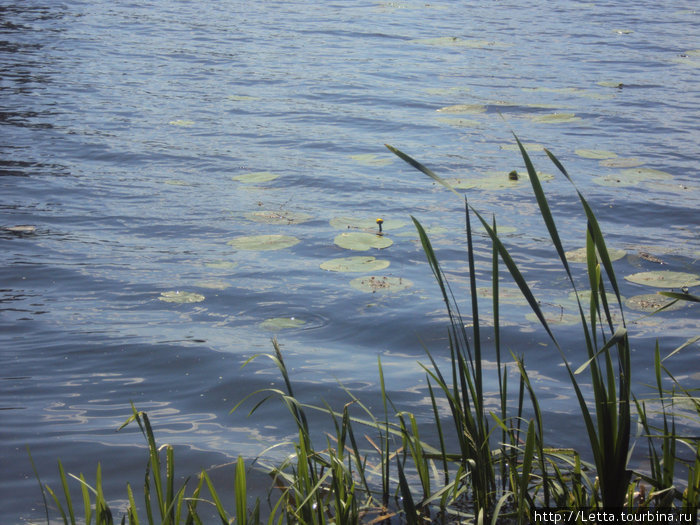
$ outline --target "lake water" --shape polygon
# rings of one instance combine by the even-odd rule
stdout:
[[[448,192],[392,155],[383,145],[391,143],[453,181],[478,180],[466,191],[472,204],[488,216],[496,212],[505,239],[550,316],[565,320],[569,288],[555,261],[527,182],[505,183],[510,169],[524,170],[510,130],[528,144],[538,169],[555,176],[545,184],[568,250],[584,245],[584,222],[573,188],[544,156],[540,144],[557,154],[597,212],[610,245],[628,253],[615,264],[625,297],[657,291],[622,280],[623,275],[659,269],[700,274],[700,89],[700,14],[694,1],[629,2],[489,2],[237,1],[207,2],[151,0],[147,2],[0,0],[0,42],[0,226],[34,225],[34,233],[0,232],[0,414],[1,522],[34,522],[42,520],[41,498],[25,449],[29,446],[44,480],[58,489],[56,460],[93,480],[98,461],[103,466],[107,496],[119,507],[127,480],[140,487],[145,463],[142,439],[134,427],[115,432],[131,413],[130,402],[151,415],[159,441],[180,445],[178,471],[185,476],[243,455],[250,459],[294,430],[282,405],[269,404],[253,418],[228,411],[247,393],[280,382],[271,361],[260,359],[241,369],[251,355],[272,351],[271,338],[277,335],[301,398],[340,407],[347,400],[339,382],[372,404],[378,393],[377,356],[381,356],[393,400],[405,409],[428,415],[421,340],[439,357],[446,351],[446,314],[409,217],[412,213],[431,230],[435,247],[468,311],[463,205]],[[504,349],[524,354],[553,428],[553,443],[580,444],[575,402],[555,351],[522,304],[505,304]],[[654,339],[661,336],[664,353],[698,332],[698,311],[688,306],[652,317],[630,310],[637,386],[650,382]],[[335,245],[336,235],[375,229],[374,219],[382,216],[391,247],[359,253]],[[324,261],[366,254],[390,262],[385,270],[344,274],[319,268]],[[248,250],[228,242],[250,235],[291,235],[300,242],[281,250]],[[669,364],[688,388],[699,385],[697,342]],[[350,286],[354,278],[367,279],[399,278],[406,290],[370,293]],[[580,334],[574,326],[555,326],[573,363],[580,364]],[[476,248],[481,286],[488,286],[489,243],[480,235]],[[274,331],[266,321],[277,317],[297,326]],[[176,300],[194,293],[195,303],[166,302],[169,292]],[[217,469],[229,487],[231,470]]]

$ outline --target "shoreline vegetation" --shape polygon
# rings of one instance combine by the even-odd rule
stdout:
[[[700,439],[678,429],[700,427],[700,399],[696,390],[680,384],[664,363],[700,340],[696,335],[664,356],[657,340],[653,360],[656,382],[653,393],[639,398],[633,391],[633,368],[623,305],[609,250],[592,209],[558,159],[545,148],[546,155],[574,187],[587,221],[584,280],[570,269],[549,204],[527,150],[516,138],[542,218],[577,301],[581,336],[576,363],[570,361],[522,274],[498,234],[497,220],[487,221],[450,184],[414,159],[387,144],[390,151],[464,200],[470,292],[465,300],[454,295],[423,226],[412,218],[448,313],[449,365],[441,367],[426,348],[428,364],[423,364],[434,419],[419,422],[414,414],[394,405],[386,390],[380,359],[378,363],[382,409],[374,412],[348,390],[348,403],[340,408],[306,404],[297,398],[277,340],[273,340],[274,353],[265,354],[279,369],[285,389],[268,389],[248,394],[231,412],[251,404],[250,414],[269,401],[283,402],[293,418],[297,434],[290,454],[278,464],[266,465],[260,457],[250,466],[240,456],[233,471],[233,486],[215,487],[207,471],[177,487],[173,446],[157,444],[147,413],[137,411],[121,426],[138,425],[148,445],[148,460],[143,485],[143,499],[136,500],[131,484],[126,484],[127,510],[116,516],[102,490],[100,465],[93,481],[65,472],[59,460],[60,488],[45,485],[34,468],[43,496],[47,523],[146,524],[257,523],[279,524],[430,523],[525,524],[546,520],[585,523],[585,514],[548,514],[541,509],[585,510],[596,513],[617,511],[644,519],[654,512],[671,512],[679,523],[696,523],[700,496]],[[546,443],[543,413],[523,356],[502,352],[499,333],[499,276],[508,273],[557,350],[577,399],[579,414],[587,431],[579,450],[551,447]],[[493,341],[486,347],[480,323],[472,232],[474,219],[487,231],[491,246]],[[268,495],[248,494],[247,479],[249,468],[263,469],[272,479]],[[495,409],[486,402],[485,381],[497,381],[499,404]],[[700,302],[700,297],[685,290],[659,293],[675,301]],[[330,434],[310,427],[308,414],[328,416]],[[633,470],[629,462],[635,445],[645,450],[646,464]],[[482,369],[482,357],[487,350],[497,363],[496,371]],[[221,493],[235,494],[234,509],[224,509]],[[428,438],[418,432],[426,423],[435,430]],[[465,324],[460,308],[469,312],[470,324]],[[448,407],[449,417],[445,417],[438,407]]]

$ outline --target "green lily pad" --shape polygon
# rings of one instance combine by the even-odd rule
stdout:
[[[464,178],[446,179],[455,189],[470,189],[475,188],[485,190],[496,190],[513,188],[521,186],[523,182],[529,179],[527,171],[517,173],[517,178],[513,179],[510,173],[493,171],[485,172],[485,176],[480,176],[469,178]],[[538,172],[538,177],[541,182],[546,182],[553,179],[554,175]]]
[[[228,270],[233,269],[239,264],[233,261],[217,260],[219,261],[213,261],[205,263],[205,266],[209,268],[215,269]]]
[[[616,187],[630,187],[635,186],[639,184],[639,180],[634,180],[617,175],[608,175],[606,176],[601,176],[593,178],[592,181],[594,183],[601,186]]]
[[[444,117],[440,117],[435,120],[441,123],[460,128],[476,128],[481,126],[481,122],[471,119],[454,118]]]
[[[568,261],[572,263],[586,263],[587,259],[586,252],[586,247],[581,248],[565,252],[565,255]],[[624,250],[607,247],[609,257],[612,262],[622,259],[628,253]]]
[[[297,238],[292,236],[280,235],[258,235],[254,236],[243,236],[235,238],[227,243],[237,249],[242,250],[253,250],[257,251],[268,250],[277,250],[287,248],[295,245],[301,241]]]
[[[173,120],[169,122],[170,125],[187,127],[195,124],[195,122],[191,120],[185,120],[181,119],[179,120]]]
[[[596,84],[602,87],[613,88],[617,88],[619,89],[624,87],[624,83],[617,81],[600,81]]]
[[[604,150],[590,149],[576,149],[575,154],[581,157],[591,159],[609,159],[617,157],[617,154],[611,151]]]
[[[499,287],[499,303],[518,305],[526,305],[528,304],[527,300],[519,289],[507,287]],[[487,299],[493,299],[493,289],[490,287],[480,287],[476,289],[478,296]]]
[[[631,157],[625,158],[617,157],[619,158],[610,158],[601,160],[599,163],[601,166],[613,168],[631,168],[639,166],[645,163],[640,159],[635,157]]]
[[[361,291],[374,293],[379,292],[397,292],[411,287],[414,284],[409,280],[397,277],[377,276],[372,276],[368,277],[359,277],[351,281],[350,285],[354,288]]]
[[[643,294],[631,297],[625,301],[625,305],[630,309],[645,312],[652,312],[671,303],[674,299],[657,294]],[[683,308],[684,304],[681,300],[666,308],[667,311],[677,310]]]
[[[674,181],[663,181],[653,180],[653,181],[644,182],[644,186],[649,189],[660,192],[675,193],[681,193],[692,190],[694,188],[678,182]]]
[[[307,323],[306,321],[292,317],[287,318],[283,317],[277,317],[268,319],[260,323],[260,327],[266,330],[274,331],[278,331],[284,329],[297,328]]]
[[[389,157],[380,157],[375,154],[359,154],[350,156],[354,161],[367,166],[384,166],[393,163],[394,159]]]
[[[271,224],[297,224],[306,222],[312,218],[312,216],[306,213],[281,210],[260,210],[245,214],[246,218],[256,222]]]
[[[486,108],[484,105],[476,104],[460,104],[458,105],[453,105],[444,107],[435,111],[439,112],[453,114],[478,114],[486,112]]]
[[[320,268],[325,270],[339,272],[367,272],[367,273],[384,269],[390,265],[390,262],[386,260],[379,260],[372,256],[353,256],[355,257],[338,258],[327,261],[321,264]]]
[[[673,175],[660,170],[649,168],[632,168],[628,169],[622,170],[621,174],[622,176],[641,181],[654,180],[666,180],[673,179]]]
[[[593,182],[599,185],[607,186],[620,187],[635,186],[641,182],[654,181],[661,181],[674,179],[672,175],[666,172],[660,170],[649,168],[632,168],[625,169],[616,174],[593,178]]]
[[[552,113],[554,114],[541,115],[533,116],[532,119],[534,122],[543,123],[566,123],[573,122],[581,120],[581,118],[572,113]]]
[[[623,277],[628,281],[633,283],[662,288],[675,288],[690,287],[700,285],[700,276],[695,274],[671,271],[655,271],[651,272],[641,272]]]
[[[362,232],[349,232],[347,233],[341,233],[335,237],[334,242],[339,247],[357,251],[365,251],[373,248],[380,249],[386,248],[392,245],[394,243],[389,238],[375,234]]]
[[[277,175],[270,172],[264,171],[259,172],[255,172],[238,175],[233,177],[233,179],[244,183],[259,183],[271,181],[279,177]]]
[[[578,295],[581,301],[584,306],[590,304],[591,296],[591,290],[579,290]],[[614,293],[606,292],[606,298],[609,305],[617,304],[617,298]],[[571,301],[576,301],[576,292],[571,292],[568,296]],[[625,298],[621,296],[621,300],[625,301]]]
[[[200,302],[205,300],[205,296],[196,293],[179,291],[169,291],[165,292],[162,292],[158,298],[161,301],[181,304],[184,303],[193,303]]]
[[[193,283],[196,284],[195,285],[202,288],[212,289],[219,290],[223,290],[228,288],[232,285],[224,281],[218,280],[200,280]]]

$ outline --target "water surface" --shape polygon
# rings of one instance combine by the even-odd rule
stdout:
[[[538,169],[555,176],[545,184],[568,250],[584,245],[584,223],[572,187],[546,159],[538,144],[556,153],[596,210],[610,244],[629,253],[615,265],[620,275],[660,269],[698,273],[700,181],[699,15],[693,2],[638,3],[632,11],[625,2],[492,3],[416,2],[222,2],[29,2],[0,2],[0,124],[0,226],[35,225],[33,235],[0,231],[0,298],[2,493],[14,495],[2,508],[3,523],[41,520],[41,499],[25,450],[29,446],[45,481],[57,487],[55,461],[60,456],[69,471],[93,476],[98,460],[103,464],[107,496],[123,499],[126,480],[139,486],[145,462],[140,434],[132,427],[115,433],[134,405],[151,415],[159,440],[190,448],[179,455],[183,476],[239,456],[252,457],[294,430],[282,407],[271,404],[252,418],[227,412],[246,394],[280,381],[269,360],[241,367],[253,354],[271,351],[270,337],[277,334],[301,396],[310,401],[346,402],[338,381],[372,400],[378,391],[376,356],[381,356],[393,398],[408,409],[428,414],[421,339],[439,356],[445,349],[445,313],[410,220],[411,213],[436,232],[431,236],[456,289],[466,297],[466,266],[462,203],[390,154],[382,144],[391,143],[450,179],[460,180],[523,169],[511,129],[529,145]],[[508,229],[505,238],[541,300],[555,313],[564,307],[568,291],[526,183],[513,188],[465,190],[472,204]],[[550,418],[562,428],[576,428],[575,405],[554,350],[522,305],[505,305],[504,347],[526,356]],[[397,293],[365,293],[348,284],[359,275],[323,271],[318,266],[329,259],[359,255],[334,244],[341,216],[370,222],[381,216],[392,247],[367,253],[391,263],[375,275],[410,280],[414,286]],[[653,339],[663,335],[662,350],[669,351],[697,331],[697,310],[686,308],[647,319],[630,314],[638,384],[650,382]],[[294,235],[300,243],[279,251],[237,250],[227,242],[243,235]],[[690,388],[697,381],[697,343],[670,364]],[[623,186],[615,159],[628,166],[660,170],[669,176]],[[250,220],[258,211],[303,215],[309,220],[275,224]],[[478,237],[479,283],[488,287],[489,245]],[[266,330],[260,323],[281,316],[306,323],[277,333]],[[557,326],[574,363],[580,337],[575,327]],[[160,300],[162,292],[200,293],[202,302],[179,304]],[[278,177],[252,184],[236,178],[261,171]],[[623,282],[624,296],[656,291]],[[552,435],[553,441],[576,445],[576,432]],[[613,152],[604,160],[577,150]]]

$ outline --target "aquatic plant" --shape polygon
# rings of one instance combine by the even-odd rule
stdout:
[[[614,252],[608,248],[593,210],[559,160],[549,150],[544,150],[557,169],[573,184],[587,223],[585,250],[576,254],[585,265],[586,290],[579,290],[571,264],[577,260],[565,251],[547,197],[524,145],[516,138],[539,211],[572,290],[581,329],[581,352],[567,353],[500,235],[495,218],[490,222],[447,181],[398,149],[388,146],[393,153],[464,200],[469,288],[465,306],[449,284],[426,230],[417,218],[412,219],[448,314],[448,366],[440,366],[428,348],[425,372],[432,414],[427,423],[435,430],[428,437],[420,433],[417,415],[395,406],[386,389],[381,359],[378,368],[382,413],[374,412],[349,390],[347,403],[341,409],[304,403],[296,394],[278,342],[273,340],[273,353],[253,356],[243,365],[267,356],[279,370],[285,387],[262,389],[241,399],[232,413],[254,400],[250,415],[272,399],[283,402],[297,430],[285,460],[268,465],[263,455],[255,463],[273,478],[266,511],[261,510],[259,499],[249,506],[244,459],[237,460],[234,477],[235,513],[227,513],[207,472],[201,471],[196,486],[188,493],[187,482],[175,490],[173,447],[157,445],[147,415],[136,410],[124,425],[137,423],[149,446],[142,504],[137,504],[131,487],[127,484],[128,506],[121,523],[203,523],[202,508],[210,510],[221,523],[262,523],[291,523],[300,524],[406,522],[521,524],[533,522],[536,508],[624,509],[632,514],[659,509],[688,512],[689,522],[695,522],[700,498],[700,446],[696,437],[679,432],[681,420],[694,429],[700,425],[700,401],[695,391],[682,386],[663,363],[698,341],[694,336],[663,358],[657,342],[654,359],[656,389],[652,397],[633,395],[630,343],[621,295],[613,267]],[[502,356],[499,304],[517,289],[558,352],[577,399],[588,442],[580,450],[551,448],[545,440],[545,417],[522,355]],[[63,496],[40,482],[49,521],[48,495],[65,524],[78,522],[68,482],[72,479],[81,485],[84,523],[113,524],[113,516],[102,491],[99,465],[94,488],[81,476],[67,475],[58,463]],[[486,231],[491,245],[491,289],[477,288],[473,219]],[[630,467],[635,413],[648,451],[648,469]],[[482,364],[487,352],[495,352],[498,407],[487,408],[485,384],[491,380]],[[493,310],[492,343],[487,346],[480,314],[480,299],[490,295]],[[700,302],[700,297],[683,290],[659,292],[665,308],[677,301]],[[330,432],[318,432],[309,425],[310,412],[326,414]],[[515,284],[499,293],[503,266]],[[696,286],[695,275],[683,275],[679,283]],[[449,419],[442,419],[438,406],[449,406]],[[509,367],[515,368],[516,385],[509,384]],[[671,380],[672,389],[664,387],[664,376]],[[461,310],[469,311],[467,324]]]

